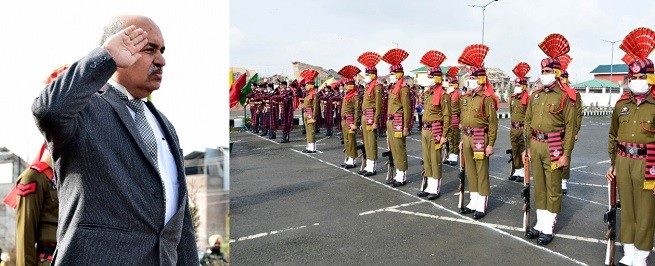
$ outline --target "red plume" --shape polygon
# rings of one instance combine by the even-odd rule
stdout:
[[[449,77],[456,77],[460,70],[459,68],[455,66],[451,66],[448,70],[446,74]]]
[[[558,58],[559,61],[561,65],[561,70],[564,71],[562,72],[567,71],[568,66],[573,59],[567,54],[566,54],[559,57]]]
[[[339,69],[338,74],[344,77],[345,78],[350,79],[354,78],[357,74],[361,72],[362,71],[358,68],[352,65],[346,65],[348,66],[344,66],[340,71]]]
[[[407,58],[409,54],[405,50],[398,48],[394,48],[386,52],[382,58],[385,62],[393,66],[399,65],[399,64]]]
[[[552,58],[556,58],[568,53],[570,50],[570,46],[568,40],[561,34],[554,33],[547,36],[538,46],[548,57]]]
[[[358,57],[357,61],[366,67],[369,68],[375,67],[379,62],[382,58],[378,53],[372,52],[366,52],[364,53]]]
[[[317,75],[319,74],[317,70],[311,69],[306,69],[302,71],[300,75],[306,82],[311,82],[312,84]]]
[[[519,62],[514,68],[512,71],[518,77],[522,79],[525,79],[525,77],[530,70],[531,68],[528,63],[524,62]]]
[[[485,58],[490,48],[482,44],[474,44],[466,47],[459,58],[457,63],[463,64],[469,66],[482,67]]]
[[[434,50],[429,50],[431,51],[426,52],[421,59],[420,62],[421,63],[429,67],[435,68],[440,66],[443,61],[445,61],[446,57],[442,52]]]
[[[631,54],[626,53],[622,58],[622,61],[626,63],[628,65],[629,65],[633,62],[637,61],[637,57],[636,59],[635,57],[630,55]]]
[[[622,42],[619,47],[624,51],[634,57],[641,59],[646,59],[655,47],[655,32],[649,28],[641,27],[632,31],[626,36]]]

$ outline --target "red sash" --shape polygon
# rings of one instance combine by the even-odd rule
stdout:
[[[306,109],[305,107],[305,112],[307,123],[314,123],[315,121],[314,117],[313,116],[313,107],[307,107]]]
[[[645,159],[645,166],[644,175],[645,181],[643,187],[644,190],[652,190],[655,186],[655,144],[639,144],[623,142],[619,142],[618,145],[623,146],[617,149],[617,154],[624,157],[635,159]],[[645,150],[645,155],[643,151],[643,150]]]
[[[473,144],[474,159],[478,159],[479,160],[484,159],[486,145],[485,141],[486,129],[485,127],[481,127],[479,128],[471,128],[473,131],[473,137],[472,135],[474,146]]]
[[[394,137],[398,138],[402,138],[403,136],[403,114],[401,113],[396,113],[394,114],[393,115],[393,121]]]
[[[345,117],[346,123],[348,126],[348,132],[351,133],[355,133],[355,130],[351,129],[350,128],[351,125],[354,125],[354,115],[353,113],[349,113],[344,115]]]
[[[440,139],[441,141],[441,136],[443,132],[443,125],[442,121],[433,121],[431,125],[431,130],[433,135],[433,139],[435,144],[435,149],[437,150],[441,148]]]
[[[459,128],[459,118],[460,120],[459,114],[452,114],[451,117],[451,128]]]
[[[557,131],[553,132],[550,132],[546,133],[548,137],[547,141],[549,149],[549,151],[551,162],[551,169],[553,170],[557,168],[557,162],[561,157],[563,154],[563,145],[562,140],[563,132],[565,131]]]
[[[375,109],[373,108],[369,108],[364,110],[364,114],[366,121],[365,120],[367,132],[368,131],[372,131],[372,125],[373,125],[375,121],[374,119]]]

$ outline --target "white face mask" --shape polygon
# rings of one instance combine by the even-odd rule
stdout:
[[[443,83],[442,81],[442,85],[444,88],[448,88],[450,86],[449,82],[445,81]]]
[[[477,79],[470,79],[468,80],[467,81],[467,88],[471,90],[478,88],[478,83]]]
[[[390,81],[390,83],[395,83],[397,82],[397,78],[395,74],[391,74],[389,77]]]
[[[631,80],[629,84],[630,89],[634,94],[638,95],[642,95],[649,91],[649,88],[647,80]]]
[[[521,91],[523,91],[521,86],[515,86],[514,89],[514,94],[518,94],[523,92]]]
[[[447,92],[450,93],[454,92],[455,88],[451,86],[450,86],[448,87],[447,88]]]
[[[548,86],[552,85],[555,81],[555,74],[553,73],[549,74],[543,74],[540,76],[540,80],[543,86]]]
[[[368,76],[364,76],[364,82],[368,84],[369,83],[372,81],[371,77],[367,75]]]
[[[433,79],[428,79],[427,84],[427,86],[431,87],[435,85],[436,83],[437,82]]]

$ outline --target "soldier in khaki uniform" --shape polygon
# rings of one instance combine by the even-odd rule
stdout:
[[[457,66],[451,66],[446,74],[448,77],[448,82],[444,82],[443,86],[446,87],[447,92],[450,96],[451,121],[451,126],[448,132],[448,153],[448,157],[444,159],[444,164],[449,164],[450,166],[454,166],[458,164],[459,148],[460,136],[461,132],[459,127],[461,108],[461,101],[460,103],[461,94],[459,88],[459,82],[457,76],[460,70]]]
[[[581,124],[583,115],[583,104],[580,93],[579,91],[575,90],[576,98],[575,102],[572,103],[575,108],[576,119],[575,126],[575,130],[574,145],[578,138],[578,134],[581,128]],[[572,59],[569,55],[565,55],[558,58],[562,67],[561,82],[566,84],[570,84],[568,77],[569,77],[569,73],[567,71],[568,66]],[[570,176],[570,165],[565,167],[564,168],[564,175],[562,179],[562,193],[567,195],[567,186],[568,180]]]
[[[527,143],[526,160],[531,160],[535,196],[537,220],[536,225],[528,230],[526,237],[530,239],[538,238],[537,243],[543,245],[549,244],[553,238],[553,233],[557,215],[561,210],[562,193],[561,188],[561,180],[564,174],[563,167],[569,165],[574,140],[575,120],[575,111],[572,103],[575,99],[575,91],[560,81],[561,67],[558,57],[568,53],[570,48],[567,40],[561,34],[550,34],[538,45],[549,57],[542,60],[540,79],[543,87],[533,92],[527,109],[525,123],[525,134],[531,135],[531,140]]]
[[[406,185],[406,172],[408,168],[406,148],[406,138],[409,134],[409,128],[411,116],[411,111],[409,88],[404,81],[404,72],[401,64],[408,56],[407,52],[397,47],[386,52],[382,59],[386,62],[390,64],[390,90],[388,98],[388,104],[387,137],[390,149],[393,155],[394,164],[396,169],[394,180],[389,186],[396,187]]]
[[[647,58],[655,46],[653,39],[655,32],[647,28],[637,28],[627,35],[619,47],[628,54],[623,59],[628,62],[629,70],[629,85],[630,91],[626,91],[616,104],[613,111],[609,133],[608,151],[612,166],[607,170],[606,178],[610,181],[616,178],[620,201],[621,201],[620,240],[623,244],[624,256],[619,262],[623,265],[647,265],[646,261],[653,246],[653,239],[655,228],[655,165],[652,158],[655,154],[655,122],[652,117],[655,112],[655,68],[653,62]],[[641,50],[631,44],[636,43],[636,39],[641,39]]]
[[[314,78],[318,75],[318,71],[311,69],[304,69],[301,73],[305,83],[306,91],[307,91],[302,103],[303,111],[304,109],[303,117],[305,120],[306,137],[307,141],[307,146],[303,152],[308,153],[316,153],[315,136],[315,128],[318,114],[319,110],[319,102],[318,95],[316,95],[316,91],[314,83]]]
[[[527,91],[527,82],[526,75],[531,68],[526,62],[520,62],[514,67],[513,72],[517,77],[513,95],[511,96],[510,103],[511,124],[510,135],[510,139],[512,155],[512,168],[514,171],[509,178],[510,181],[523,182],[525,174],[524,167],[523,169],[522,155],[525,150],[525,146],[524,123],[526,110],[528,105],[529,95]]]
[[[421,59],[421,63],[428,66],[428,76],[431,80],[430,85],[422,95],[422,100],[424,107],[421,136],[422,148],[422,155],[424,172],[423,181],[421,185],[420,190],[417,194],[420,197],[427,197],[428,200],[434,200],[440,197],[440,193],[442,172],[442,165],[441,156],[443,145],[447,140],[447,136],[450,129],[450,97],[444,89],[442,83],[443,75],[440,65],[447,58],[444,54],[435,50],[430,50]]]
[[[497,112],[498,100],[486,76],[486,72],[483,61],[489,49],[488,47],[482,44],[476,44],[466,47],[458,60],[459,63],[470,67],[467,85],[470,91],[461,98],[462,103],[461,118],[460,124],[464,135],[460,143],[460,148],[465,161],[465,169],[470,197],[470,203],[459,211],[463,214],[473,213],[473,219],[482,219],[486,214],[487,201],[490,194],[489,173],[489,158],[494,152],[493,148],[496,140],[498,123]]]
[[[343,76],[342,83],[345,84],[345,94],[342,100],[341,109],[341,124],[344,147],[346,158],[343,165],[346,169],[355,167],[355,159],[357,156],[357,150],[356,133],[360,118],[359,96],[358,92],[355,88],[355,82],[353,78],[362,70],[352,65],[346,65],[337,73]]]
[[[364,77],[367,85],[362,98],[362,111],[361,124],[362,136],[365,148],[366,156],[366,167],[359,173],[365,176],[372,176],[376,174],[376,162],[378,154],[377,137],[376,133],[382,110],[382,86],[378,83],[377,76],[377,70],[376,66],[381,59],[380,55],[374,52],[366,52],[359,56],[358,61],[366,67],[365,71],[367,75]]]

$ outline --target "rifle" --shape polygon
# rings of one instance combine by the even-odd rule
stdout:
[[[366,166],[366,153],[365,146],[362,142],[362,144],[357,145],[357,150],[361,150],[361,154],[357,157],[360,158],[361,165],[360,166],[360,171],[358,172],[363,172]]]
[[[459,154],[460,170],[459,175],[460,183],[458,187],[459,194],[459,198],[458,207],[461,211],[464,207],[464,201],[465,181],[466,177],[465,172],[465,164],[462,150],[461,148]]]
[[[616,205],[617,201],[616,196],[616,176],[610,183],[608,187],[609,201],[609,206],[608,210],[604,215],[604,220],[607,224],[608,229],[605,235],[605,240],[607,240],[606,257],[605,261],[605,265],[614,265],[615,246],[616,232],[616,213],[617,209]]]
[[[524,202],[523,207],[523,231],[527,237],[530,226],[530,161],[527,156],[523,158],[523,162],[525,171],[524,184],[521,194],[523,198]]]
[[[393,156],[391,150],[390,150],[382,153],[382,156],[388,158],[387,163],[387,172],[386,183],[389,184],[393,182],[393,172],[395,171],[395,167],[393,161]]]

